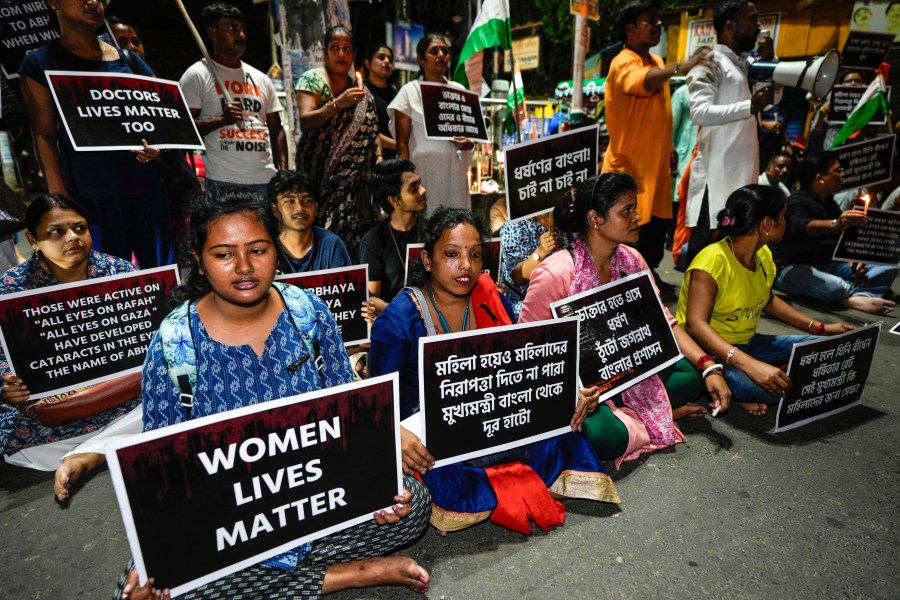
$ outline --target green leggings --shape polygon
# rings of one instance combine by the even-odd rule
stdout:
[[[582,431],[601,460],[612,460],[621,456],[627,448],[628,432],[624,423],[616,417],[608,405],[601,403],[597,411],[587,416],[582,426]],[[701,376],[687,359],[682,359],[659,373],[669,396],[673,409],[684,405],[700,397],[706,390]]]

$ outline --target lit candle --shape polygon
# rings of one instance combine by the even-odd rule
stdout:
[[[863,200],[864,204],[864,214],[867,216],[868,207],[870,202],[870,196],[867,194],[860,198]]]
[[[467,170],[467,186],[469,191],[471,192],[472,188],[472,171],[470,166]]]
[[[357,85],[358,88],[362,89],[364,84],[363,83],[363,78],[360,72],[358,70],[355,74]]]

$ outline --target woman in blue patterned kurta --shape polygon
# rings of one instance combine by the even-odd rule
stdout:
[[[92,250],[92,241],[84,209],[76,202],[62,195],[52,194],[32,201],[26,212],[27,239],[35,249],[34,255],[24,263],[5,272],[0,279],[0,294],[26,291],[59,284],[105,277],[136,270],[128,261]],[[10,364],[0,349],[0,371],[4,384],[0,393],[0,450],[8,463],[43,470],[57,470],[57,495],[62,501],[68,497],[69,488],[85,471],[77,459],[60,466],[59,461],[72,454],[84,452],[80,446],[104,429],[123,424],[125,416],[139,406],[140,396],[87,418],[52,427],[43,426],[30,411],[28,383],[10,374]],[[91,461],[102,463],[102,455],[92,452]]]
[[[198,198],[190,212],[191,271],[186,284],[173,290],[173,300],[181,303],[165,320],[149,345],[143,373],[144,429],[151,430],[187,420],[353,381],[353,373],[336,323],[324,302],[308,291],[274,282],[279,222],[270,205],[258,194],[225,185]],[[403,480],[407,491],[395,498],[394,515],[380,510],[374,520],[298,547],[185,594],[185,598],[231,598],[240,591],[248,598],[314,598],[340,589],[378,585],[405,585],[419,591],[427,589],[429,574],[408,556],[380,556],[415,540],[426,528],[431,501],[427,489],[409,476]],[[133,570],[120,584],[116,597],[143,598],[152,594],[152,580],[140,588]],[[172,374],[188,376],[194,403],[189,414],[180,402],[181,389]],[[309,352],[319,356],[309,361]]]

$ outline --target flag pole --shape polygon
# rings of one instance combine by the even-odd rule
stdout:
[[[512,47],[511,32],[509,32],[510,56],[510,65],[513,71],[511,80],[511,84],[515,108],[513,117],[516,125],[518,140],[521,144],[523,140],[522,123],[518,120],[520,108],[520,105],[516,91],[516,63]],[[527,117],[527,107],[526,109],[526,119]]]

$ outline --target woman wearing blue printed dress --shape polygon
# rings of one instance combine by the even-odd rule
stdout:
[[[173,300],[181,303],[168,315],[150,344],[143,371],[144,430],[151,430],[183,421],[353,381],[353,373],[336,324],[324,301],[303,289],[275,282],[279,220],[267,201],[250,191],[225,185],[200,196],[190,210],[190,273],[185,284],[173,290]],[[428,590],[429,574],[412,559],[404,556],[380,556],[417,539],[426,526],[430,498],[426,489],[412,478],[404,478],[405,493],[394,498],[394,512],[378,511],[370,521],[289,551],[189,592],[183,598],[228,598],[236,596],[258,598],[310,598],[352,587],[403,585],[418,591]],[[120,582],[116,597],[168,597],[167,591],[154,590],[152,579],[139,588],[136,573],[130,569]],[[190,379],[194,403],[189,416],[179,401],[181,387],[172,381],[175,373]],[[322,359],[304,360],[312,353]]]
[[[135,433],[140,432],[139,389],[136,377],[128,376],[132,381],[133,397],[125,402],[89,417],[52,427],[42,425],[34,412],[26,382],[11,374],[7,357],[0,352],[0,374],[4,382],[0,394],[0,449],[7,463],[40,470],[56,471],[55,493],[60,502],[68,499],[71,487],[88,472],[103,464],[103,447],[94,441],[98,434]],[[34,249],[34,255],[24,263],[5,272],[0,280],[0,294],[21,292],[64,283],[70,283],[135,271],[134,267],[127,261],[93,250],[89,224],[83,208],[76,202],[62,195],[53,194],[33,200],[26,212],[26,237]],[[93,387],[109,388],[114,382],[106,382]],[[69,397],[72,392],[57,395],[61,398]]]
[[[552,213],[548,212],[531,218],[514,221],[506,221],[500,230],[502,257],[499,282],[507,286],[506,296],[513,308],[516,319],[518,319],[528,288],[530,275],[541,262],[559,248],[559,238],[557,232],[553,230]]]

